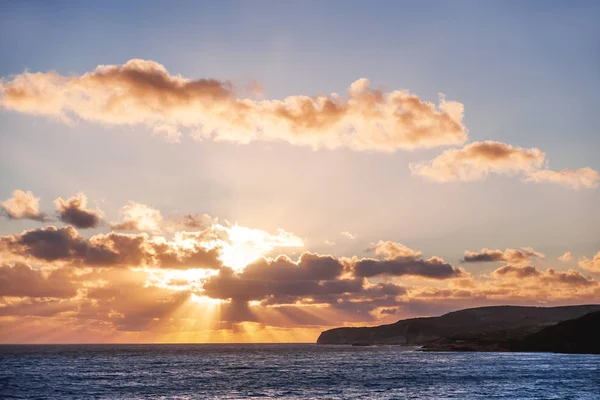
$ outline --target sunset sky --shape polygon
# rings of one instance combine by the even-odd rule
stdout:
[[[312,342],[324,328],[392,323],[402,318],[435,315],[462,308],[497,304],[542,305],[600,303],[600,114],[597,107],[600,88],[600,2],[590,1],[426,1],[350,2],[340,1],[188,2],[65,2],[51,6],[42,1],[3,2],[0,12],[0,342]]]

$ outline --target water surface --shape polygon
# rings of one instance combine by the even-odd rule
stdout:
[[[262,345],[233,344],[229,345],[74,345],[0,346],[0,399],[215,399],[264,398],[392,399],[401,398],[424,399],[600,399],[600,356],[519,353],[426,353],[395,346],[369,347],[331,346],[310,344]]]

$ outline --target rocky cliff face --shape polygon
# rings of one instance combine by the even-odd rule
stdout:
[[[579,306],[555,307],[548,308],[536,307],[502,306],[467,309],[449,313],[438,317],[406,319],[392,324],[373,327],[349,328],[337,328],[322,332],[317,341],[320,344],[384,344],[407,345],[422,345],[430,341],[455,335],[477,335],[488,332],[504,332],[520,330],[524,332],[533,332],[563,321],[581,317],[595,311],[600,311],[600,305],[583,305]]]

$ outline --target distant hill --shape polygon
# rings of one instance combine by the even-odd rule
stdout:
[[[600,305],[578,305],[580,306],[546,307],[499,306],[474,308],[451,312],[438,317],[416,318],[401,320],[393,324],[371,327],[349,328],[336,328],[322,332],[317,341],[318,344],[358,344],[362,345],[370,344],[422,345],[426,343],[456,336],[463,336],[468,339],[479,338],[483,335],[490,334],[489,343],[496,343],[500,337],[503,341],[522,337],[567,320],[578,318],[593,312],[600,311]],[[474,348],[464,350],[478,350]]]

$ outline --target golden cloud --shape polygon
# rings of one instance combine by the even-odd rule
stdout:
[[[209,79],[189,79],[169,73],[163,65],[152,61],[133,59],[122,65],[100,65],[93,71],[81,75],[63,76],[56,72],[36,73],[24,72],[8,79],[0,85],[1,103],[4,108],[23,113],[52,117],[67,122],[77,119],[115,125],[146,125],[172,142],[180,141],[182,128],[189,130],[194,138],[221,140],[242,143],[257,141],[284,141],[291,144],[316,148],[331,148],[345,147],[355,150],[367,150],[391,152],[400,149],[409,149],[461,144],[467,140],[467,131],[462,122],[464,108],[461,103],[446,100],[442,95],[438,107],[408,92],[398,90],[387,93],[371,88],[368,79],[360,79],[351,84],[346,99],[337,94],[313,97],[292,96],[279,100],[259,100],[239,97],[230,83]]]
[[[15,190],[12,197],[1,203],[0,204],[0,210],[8,219],[29,219],[39,221],[43,221],[46,219],[46,215],[39,210],[39,198],[36,198],[31,191],[25,192],[21,190]]]
[[[547,182],[559,184],[577,190],[581,188],[597,188],[600,182],[600,173],[590,168],[586,167],[587,168],[573,169],[564,169],[559,171],[545,170],[535,171],[529,174],[524,180],[528,182],[535,182],[539,183],[543,182]]]
[[[586,257],[582,257],[579,261],[579,266],[584,269],[595,273],[600,273],[600,252],[599,252],[591,259],[590,259]]]
[[[546,162],[545,155],[541,150],[534,148],[527,149],[493,141],[471,143],[460,149],[449,149],[430,161],[413,163],[409,165],[412,175],[417,175],[436,182],[473,181],[485,179],[492,173],[506,175],[521,175],[524,182],[547,182],[559,184],[575,189],[597,187],[600,180],[600,174],[591,168],[571,169],[565,169],[561,171],[554,171],[544,168]]]

